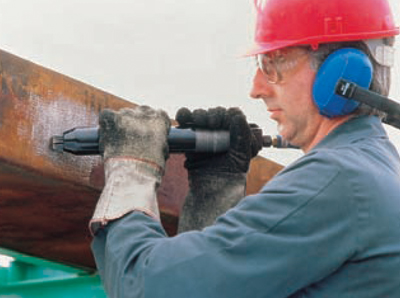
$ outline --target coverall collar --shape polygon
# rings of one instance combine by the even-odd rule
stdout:
[[[320,142],[314,147],[311,151],[318,149],[327,148],[331,148],[350,144],[358,141],[365,138],[388,138],[387,134],[382,124],[380,119],[376,116],[356,116],[358,117],[351,118],[346,122],[336,128],[331,132]]]

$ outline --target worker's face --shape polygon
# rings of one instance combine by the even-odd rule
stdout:
[[[316,136],[322,117],[319,112],[313,101],[312,94],[312,87],[316,72],[311,68],[309,55],[302,54],[300,50],[297,55],[293,53],[287,56],[293,60],[287,60],[287,67],[278,68],[278,75],[274,74],[274,69],[264,69],[274,65],[274,62],[268,61],[261,62],[259,58],[259,66],[254,77],[252,90],[250,94],[252,98],[258,99],[262,99],[265,103],[269,112],[271,113],[270,117],[278,123],[278,128],[279,134],[293,145],[299,146],[304,150],[308,148]]]

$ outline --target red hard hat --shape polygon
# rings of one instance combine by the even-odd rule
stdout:
[[[395,26],[393,17],[387,0],[255,0],[257,16],[255,39],[255,44],[247,55],[254,55],[271,51],[289,46],[300,45],[310,45],[316,48],[322,43],[372,39],[377,39],[392,36],[399,34],[399,27]]]

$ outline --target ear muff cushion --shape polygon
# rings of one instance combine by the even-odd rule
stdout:
[[[313,86],[313,97],[315,102],[318,107],[321,114],[328,117],[335,117],[349,114],[355,110],[359,105],[359,103],[353,100],[349,100],[335,94],[335,90],[338,80],[341,78],[351,81],[361,87],[368,89],[372,81],[373,69],[372,63],[366,54],[360,50],[352,48],[344,48],[336,51],[329,55],[325,60],[318,71]]]

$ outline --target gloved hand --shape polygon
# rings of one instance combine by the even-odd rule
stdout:
[[[99,145],[105,162],[105,186],[98,202],[92,219],[90,223],[90,227],[93,234],[101,227],[105,225],[110,221],[117,219],[133,211],[141,211],[159,220],[159,212],[156,197],[156,191],[161,181],[168,153],[167,137],[170,127],[170,121],[168,116],[164,111],[156,110],[146,106],[140,106],[133,109],[123,109],[118,112],[105,109],[101,114],[99,120]]]
[[[253,134],[244,114],[237,108],[227,109],[220,107],[207,110],[196,110],[191,112],[186,108],[182,108],[177,112],[176,119],[180,127],[187,128],[213,130],[230,130],[230,149],[225,153],[216,154],[202,153],[186,153],[186,159],[185,166],[188,170],[189,182],[189,193],[184,204],[179,221],[178,232],[195,229],[199,230],[213,223],[217,217],[231,208],[245,195],[246,174],[249,168],[250,161],[262,149],[262,139]]]
[[[176,115],[176,119],[180,127],[185,128],[212,130],[226,130],[230,131],[230,149],[225,153],[220,154],[208,153],[186,153],[186,159],[185,166],[191,173],[197,169],[203,172],[234,173],[246,173],[249,167],[250,161],[262,148],[262,140],[253,134],[250,126],[247,122],[246,117],[239,108],[233,108],[227,109],[220,107],[212,108],[207,111],[199,109],[192,112],[186,108],[181,108]]]

